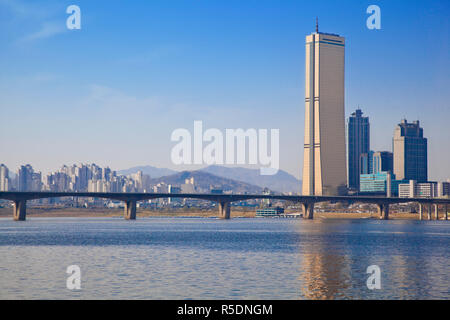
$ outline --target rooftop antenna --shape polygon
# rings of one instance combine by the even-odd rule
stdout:
[[[316,33],[319,33],[318,18],[316,15]]]

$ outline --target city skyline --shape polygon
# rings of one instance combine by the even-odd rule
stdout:
[[[445,122],[450,115],[448,85],[448,22],[445,17],[448,7],[447,2],[434,2],[428,5],[428,15],[421,17],[423,3],[415,2],[407,4],[380,2],[383,22],[381,30],[368,30],[365,25],[367,5],[343,5],[331,2],[319,5],[288,2],[274,11],[269,10],[275,2],[268,1],[257,5],[242,4],[238,13],[224,3],[178,6],[176,10],[187,10],[180,23],[170,16],[172,8],[165,4],[137,4],[124,10],[114,3],[106,13],[104,5],[79,1],[83,16],[82,30],[65,31],[66,2],[46,1],[39,5],[16,1],[0,1],[2,31],[0,37],[5,45],[0,61],[3,72],[0,79],[1,109],[2,161],[10,168],[16,168],[25,163],[32,163],[37,170],[48,173],[63,163],[97,163],[119,169],[145,164],[182,170],[196,170],[195,166],[180,167],[170,163],[170,132],[177,128],[192,126],[193,120],[202,119],[208,127],[227,128],[280,128],[280,168],[301,179],[302,162],[304,53],[302,38],[314,28],[314,19],[318,14],[321,30],[343,34],[348,41],[346,53],[346,118],[359,104],[372,121],[372,150],[391,150],[393,132],[400,119],[419,120],[429,140],[429,180],[444,181],[450,177],[448,146],[450,131]],[[137,14],[134,22],[120,20],[120,15],[130,13]],[[423,47],[417,47],[412,39],[422,38]],[[168,32],[160,36],[161,27]],[[134,50],[122,49],[129,44]]]
[[[310,300],[448,300],[450,296],[450,226],[449,222],[450,190],[450,0],[309,1],[305,0],[172,0],[168,1],[52,0],[0,0],[0,271],[0,300],[150,300],[165,318],[288,317]]]

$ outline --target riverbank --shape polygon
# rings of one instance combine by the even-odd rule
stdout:
[[[119,217],[123,216],[123,209],[97,208],[27,208],[27,217]],[[177,210],[169,211],[159,210],[137,209],[137,217],[217,217],[219,213],[215,210]],[[379,219],[378,213],[363,212],[315,212],[314,218],[325,219]],[[390,212],[390,219],[399,219],[416,220],[419,218],[417,213]],[[231,210],[231,217],[237,217],[254,218],[256,214],[254,211]],[[12,217],[12,208],[0,208],[0,217]]]

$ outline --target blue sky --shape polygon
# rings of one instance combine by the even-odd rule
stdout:
[[[304,86],[304,37],[315,30],[315,16],[319,16],[320,31],[340,34],[346,38],[346,117],[359,106],[371,121],[371,149],[391,151],[393,128],[404,116],[410,121],[419,119],[429,140],[429,178],[436,180],[450,179],[450,110],[449,25],[450,3],[446,1],[328,1],[246,0],[60,1],[24,1],[0,0],[0,135],[0,160],[14,170],[21,164],[27,163],[44,172],[55,170],[63,164],[91,162],[117,169],[146,164],[177,169],[193,169],[197,167],[177,167],[170,162],[170,150],[175,144],[169,140],[173,130],[179,128],[193,129],[193,120],[202,120],[205,128],[280,128],[280,168],[300,178],[303,152]],[[371,3],[381,7],[381,30],[368,30],[366,9]],[[74,3],[81,8],[81,30],[68,30],[66,8]]]

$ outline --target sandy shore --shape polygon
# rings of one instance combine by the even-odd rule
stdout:
[[[123,216],[123,209],[95,208],[27,208],[27,217],[119,217]],[[138,217],[187,217],[217,217],[218,214],[216,210],[201,211],[197,210],[187,211],[180,210],[170,211],[162,211],[156,210],[138,209],[137,214]],[[314,218],[325,219],[355,219],[368,218],[379,219],[378,213],[335,212],[315,212]],[[390,212],[390,219],[419,219],[418,213],[404,213]],[[231,217],[246,217],[250,218],[255,217],[255,211],[244,211],[232,210]],[[0,208],[0,217],[12,217],[12,208]],[[442,217],[442,213],[440,213],[440,218]]]

